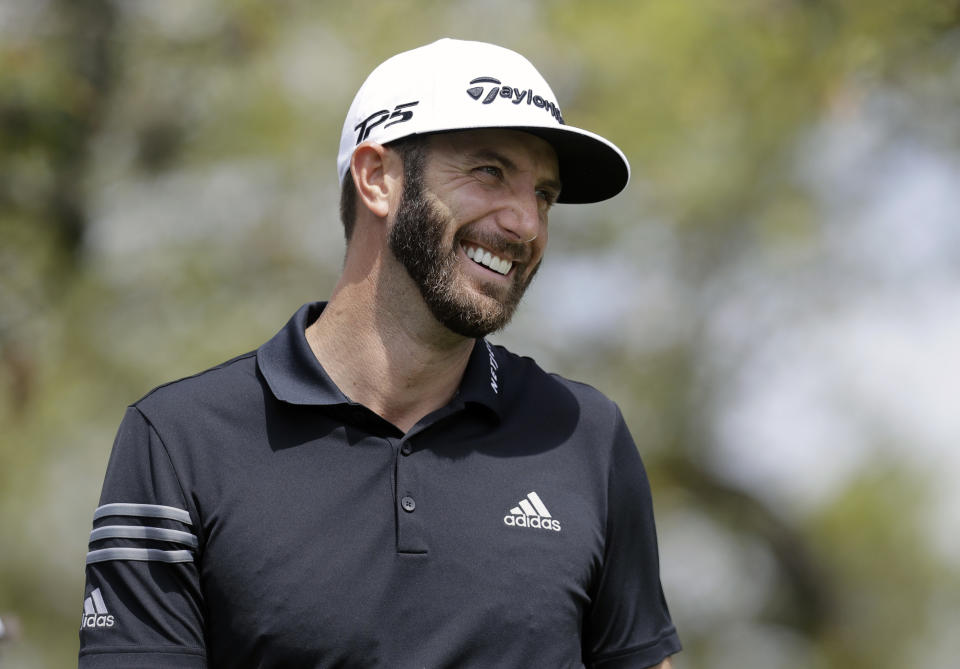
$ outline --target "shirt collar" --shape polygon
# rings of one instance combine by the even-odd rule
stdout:
[[[481,338],[476,341],[460,384],[459,397],[465,404],[472,403],[485,407],[491,411],[500,419],[503,415],[502,399],[504,378],[504,356],[502,348],[493,346],[485,339]]]
[[[271,391],[278,400],[297,405],[323,405],[352,404],[351,400],[337,387],[316,358],[306,339],[305,331],[320,315],[327,303],[317,302],[303,305],[276,335],[257,350],[257,364]],[[487,408],[498,417],[502,416],[502,401],[505,357],[501,348],[492,346],[484,339],[477,339],[473,348],[455,401],[459,400],[466,405],[479,405]]]
[[[303,305],[276,335],[257,350],[258,366],[272,392],[277,399],[288,403],[302,405],[318,405],[349,404],[349,400],[329,377],[315,356],[306,339],[306,327],[318,318],[327,302],[317,302]]]

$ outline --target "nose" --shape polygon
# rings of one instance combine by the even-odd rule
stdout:
[[[545,221],[546,213],[541,207],[541,200],[535,190],[531,189],[521,191],[515,190],[510,193],[508,202],[506,202],[497,219],[499,226],[518,242],[529,242],[538,236],[541,226]]]

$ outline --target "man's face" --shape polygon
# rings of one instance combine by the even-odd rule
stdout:
[[[390,249],[412,277],[434,317],[447,328],[465,337],[479,337],[506,326],[539,266],[547,240],[547,213],[560,191],[556,153],[549,144],[535,136],[513,130],[477,130],[430,136],[422,165],[405,165],[404,190],[389,237]]]

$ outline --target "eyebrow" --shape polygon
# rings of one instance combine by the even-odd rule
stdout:
[[[479,161],[485,161],[498,163],[509,171],[518,171],[517,165],[510,159],[501,153],[492,149],[483,148],[475,151],[468,154],[468,158]],[[562,188],[562,183],[556,179],[546,179],[539,182],[539,186],[549,188],[555,191],[559,194]]]

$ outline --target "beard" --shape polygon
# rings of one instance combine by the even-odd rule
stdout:
[[[410,174],[404,174],[404,186],[394,225],[389,234],[389,247],[413,280],[429,310],[440,323],[453,332],[465,337],[478,338],[501,329],[509,323],[523,295],[539,268],[539,264],[523,279],[515,269],[512,283],[505,292],[501,286],[480,284],[478,296],[459,272],[458,252],[461,240],[469,230],[469,226],[458,229],[449,248],[444,245],[444,233],[452,223],[452,218],[443,214],[426,196],[420,170],[410,170]],[[512,242],[477,231],[470,239],[499,254],[517,258],[530,257],[526,243]]]

